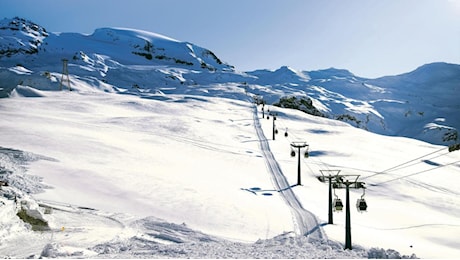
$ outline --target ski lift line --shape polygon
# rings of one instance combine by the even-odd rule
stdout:
[[[409,163],[413,162],[425,157],[439,152],[445,149],[446,148],[443,148],[427,154],[397,165],[380,172],[377,172],[369,176],[362,177],[362,179],[366,179],[374,176],[392,171],[399,170],[418,164],[423,162],[424,161],[420,161],[410,164]],[[299,139],[295,133],[292,129],[289,131],[289,135],[294,137],[297,139]],[[287,129],[286,125],[281,121],[283,120],[278,120],[278,125]],[[447,152],[440,155],[430,158],[428,159],[434,159],[449,154],[449,152]],[[324,167],[329,170],[329,166],[323,162],[322,162],[320,158],[317,158]],[[311,170],[310,166],[303,159],[303,164],[309,168],[311,172]],[[290,142],[292,139],[288,137],[287,138]],[[365,172],[367,170],[360,170]],[[375,172],[373,171],[367,171],[368,172]],[[410,165],[405,165],[408,164]]]
[[[278,119],[280,119],[278,116],[277,121],[277,125],[278,125],[282,128],[286,129],[290,129],[282,122],[283,121]],[[297,138],[299,137],[295,134],[294,134],[292,130],[287,131],[289,132],[289,135],[292,135]]]
[[[431,152],[427,154],[416,158],[403,163],[397,165],[387,169],[379,172],[372,175],[363,177],[362,179],[366,179],[374,176],[388,172],[398,168],[404,165],[420,159],[427,156],[434,154],[441,151],[445,149],[446,148],[442,148],[442,149],[437,150],[433,152]]]
[[[330,169],[328,164],[324,163],[320,158],[316,158],[312,161],[318,160],[317,164],[319,164],[323,166],[324,167],[319,167],[322,169],[326,168],[328,170]],[[289,132],[289,137],[288,136],[287,139],[292,142],[292,138],[290,138],[290,137],[294,137],[296,140],[300,140],[293,130],[291,129]],[[361,178],[364,179],[380,174],[385,173],[385,171],[379,172],[372,171],[368,170],[359,170],[365,172],[371,172],[375,174]],[[418,159],[420,158],[418,158],[407,162],[393,167],[386,170],[387,171],[395,170],[399,167],[407,163],[409,163]],[[278,117],[278,125],[281,127],[287,128],[283,122]],[[306,166],[310,168],[308,164],[303,159],[302,163]],[[430,152],[430,154],[420,157],[422,158],[431,154]],[[409,167],[410,165],[406,166],[401,168]],[[433,159],[438,157],[433,157],[435,158],[430,158]],[[438,152],[437,150],[436,152],[432,152],[434,153]],[[418,162],[416,163],[420,163],[422,162]]]
[[[355,224],[359,226],[375,230],[384,230],[388,231],[395,230],[405,230],[418,228],[429,227],[437,226],[456,227],[460,227],[460,224],[445,224],[441,223],[425,224],[414,225],[410,226],[398,227],[391,227],[387,228],[371,226],[365,225],[358,223]]]
[[[411,179],[407,179],[404,181],[411,183],[411,184],[419,186],[426,189],[430,191],[439,192],[440,192],[451,195],[460,196],[460,193],[449,189],[436,186],[420,181],[410,180]]]
[[[323,162],[318,158],[318,160],[311,157],[309,157],[309,161],[308,163],[304,160],[302,161],[304,165],[308,166],[309,168],[312,163],[318,165],[321,171],[322,170],[327,169],[325,170],[330,170],[330,169],[327,164],[326,164]],[[316,173],[315,175],[312,171],[312,175],[316,177]]]
[[[296,140],[300,140],[300,139],[295,133],[294,135],[292,131],[287,131],[288,127],[282,122],[278,116],[277,121],[277,125],[281,128],[287,129],[286,130],[286,132],[289,132],[289,134],[285,136],[289,143],[293,143],[295,139]],[[302,162],[309,170],[311,175],[315,177],[316,177],[315,173],[314,172],[308,163],[304,160],[302,160]],[[322,162],[320,162],[321,165],[326,166],[327,169],[328,167],[328,166]],[[293,151],[291,147],[291,156]],[[320,168],[322,168],[321,166]],[[295,138],[292,138],[293,137]]]
[[[406,178],[423,173],[434,170],[444,167],[452,165],[460,162],[460,160],[450,163],[434,167],[434,168],[429,169],[421,171],[406,175],[396,178],[389,180],[374,184],[370,184],[373,186],[377,186],[383,184],[384,184],[398,180],[400,180]]]
[[[325,169],[330,170],[330,169],[329,165],[323,162],[320,158],[317,158],[311,159],[311,157],[308,159],[314,161],[318,165],[320,170],[321,170]],[[296,131],[291,129],[287,132],[289,132],[289,135],[285,137],[289,142],[293,143],[293,140],[298,140],[302,139],[296,134]],[[282,119],[283,118],[278,117],[277,120],[277,125],[281,128],[289,129],[284,123]],[[304,166],[308,167],[308,168],[313,176],[317,177],[316,176],[308,163],[304,160],[303,159],[302,162]],[[368,171],[366,172],[371,172],[375,173],[375,171]],[[364,171],[366,170],[361,170]]]
[[[316,176],[314,172],[310,166],[309,164],[305,163],[304,164],[309,170],[311,175],[316,178]]]
[[[376,171],[365,169],[361,169],[348,166],[336,165],[324,163],[326,167],[341,168],[347,169],[353,171],[368,173],[377,173]],[[363,178],[362,178],[360,179],[365,179]]]
[[[286,135],[286,139],[291,143],[295,141],[296,140],[301,140],[302,138],[298,137],[300,136],[296,134],[296,131],[294,131],[291,129],[287,132],[289,133],[287,137]],[[325,169],[330,170],[329,166],[325,163],[319,158],[316,159],[319,160],[319,164],[317,161],[317,164],[321,167],[319,167],[321,170],[325,168]],[[277,124],[280,128],[289,129],[280,117],[277,117]],[[308,167],[312,175],[316,177],[316,176],[308,163],[304,160],[302,160],[302,163],[307,167]]]
[[[329,167],[333,167],[338,168],[338,167],[342,168],[346,168],[350,170],[355,171],[367,173],[372,173],[374,174],[369,176],[363,177],[361,177],[361,179],[365,179],[373,176],[374,175],[381,174],[382,172],[373,171],[373,170],[362,169],[346,166],[341,165],[337,165],[325,164],[325,166]],[[399,170],[421,163],[423,163],[423,161],[419,161],[403,167],[396,169],[390,170],[393,171]],[[448,152],[428,159],[431,160],[448,154]],[[396,175],[394,174],[389,174],[392,175]],[[313,158],[312,160],[314,160]]]
[[[405,166],[402,166],[398,168],[393,169],[389,171],[386,172],[388,172],[392,171],[401,170],[401,169],[416,165],[422,163],[424,163],[424,161],[417,161],[419,162],[415,162]],[[426,160],[430,160],[441,157],[442,156],[449,154],[449,152],[445,152],[447,153],[444,153],[440,155],[434,156],[436,157],[429,158]]]

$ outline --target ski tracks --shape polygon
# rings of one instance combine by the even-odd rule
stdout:
[[[260,148],[265,159],[266,164],[276,189],[277,189],[285,202],[290,208],[293,214],[294,220],[294,225],[299,233],[306,236],[322,240],[327,238],[319,223],[318,218],[309,211],[304,208],[296,196],[283,173],[279,165],[270,149],[268,141],[263,132],[257,113],[257,106],[255,106],[253,115],[254,125],[259,141]]]

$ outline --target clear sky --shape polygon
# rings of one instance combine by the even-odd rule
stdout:
[[[439,61],[460,64],[460,0],[128,0],[0,0],[0,19],[18,16],[32,21],[43,26],[50,32],[74,32],[90,34],[97,28],[106,27],[125,27],[145,30],[162,34],[181,41],[187,41],[211,50],[222,60],[235,66],[237,70],[244,71],[259,69],[269,69],[273,70],[286,65],[298,70],[313,70],[333,67],[347,69],[356,75],[371,78],[408,72],[424,64]]]

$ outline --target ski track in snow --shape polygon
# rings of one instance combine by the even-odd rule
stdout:
[[[321,225],[315,215],[304,208],[296,196],[292,189],[294,186],[290,186],[271,150],[267,139],[263,132],[257,113],[257,105],[254,108],[254,126],[259,140],[259,144],[276,189],[279,191],[282,197],[291,210],[294,216],[294,224],[300,234],[313,238],[321,240],[328,240],[324,232],[321,228]]]

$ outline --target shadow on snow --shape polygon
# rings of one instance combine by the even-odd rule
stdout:
[[[291,189],[292,188],[298,185],[299,184],[295,184],[290,186],[279,190],[271,189],[262,189],[258,187],[246,188],[241,188],[241,190],[247,191],[253,193],[254,195],[258,195],[260,194],[266,196],[271,196],[276,192],[280,192]]]

